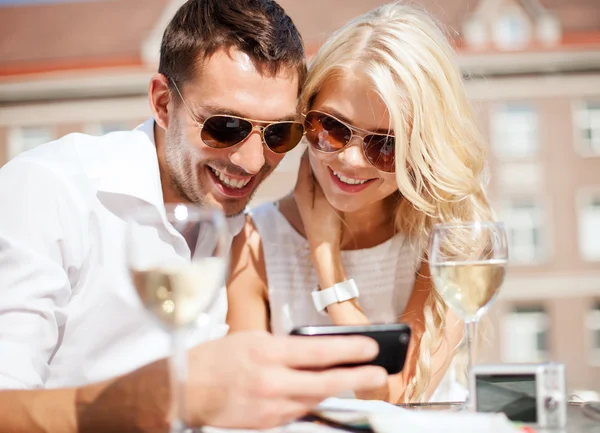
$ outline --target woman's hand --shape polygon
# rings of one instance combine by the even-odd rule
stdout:
[[[294,191],[294,195],[302,220],[306,236],[309,242],[311,253],[315,254],[320,250],[328,250],[339,254],[341,241],[342,223],[342,217],[329,203],[326,198],[321,187],[313,175],[307,150],[302,157],[296,185]]]

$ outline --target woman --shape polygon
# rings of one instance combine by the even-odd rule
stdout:
[[[288,333],[294,326],[325,324],[341,325],[392,322],[408,322],[414,331],[406,367],[400,374],[390,377],[387,387],[357,397],[382,399],[392,402],[430,400],[445,375],[463,335],[463,323],[449,311],[432,286],[425,249],[433,223],[492,219],[492,214],[484,193],[481,177],[485,167],[485,150],[473,120],[453,51],[442,32],[426,14],[395,2],[378,8],[354,20],[332,35],[314,58],[300,101],[309,147],[301,165],[294,194],[254,209],[241,236],[234,242],[232,270],[228,286],[229,300],[228,322],[232,332],[242,329],[266,329],[276,333]],[[330,300],[334,284],[338,284],[337,303]]]

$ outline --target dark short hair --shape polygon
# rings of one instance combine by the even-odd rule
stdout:
[[[183,83],[197,73],[198,61],[207,59],[218,50],[236,48],[250,57],[260,73],[274,75],[284,68],[294,68],[298,71],[299,87],[303,85],[306,74],[306,63],[302,39],[292,20],[285,12],[282,7],[272,0],[189,0],[180,7],[168,25],[163,35],[160,54],[159,72],[177,83]]]

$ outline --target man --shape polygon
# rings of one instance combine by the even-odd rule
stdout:
[[[112,378],[168,355],[170,349],[167,335],[154,324],[142,308],[126,270],[124,235],[127,216],[141,207],[161,212],[166,203],[181,202],[207,203],[220,206],[230,218],[232,236],[240,229],[242,212],[259,183],[275,168],[284,155],[265,148],[260,128],[243,130],[234,124],[239,120],[213,120],[215,115],[236,115],[269,123],[297,119],[296,100],[306,69],[301,39],[290,18],[275,2],[264,0],[194,0],[182,5],[166,28],[161,45],[159,72],[151,80],[148,94],[153,117],[133,131],[117,132],[99,138],[74,133],[16,157],[0,170],[0,269],[0,349],[5,356],[0,357],[0,388],[20,388],[77,386]],[[189,340],[190,345],[225,335],[226,294],[224,288],[218,301]],[[178,257],[166,224],[158,228],[163,247],[151,253],[162,258]],[[230,147],[230,134],[240,142]]]
[[[167,338],[148,318],[137,298],[125,270],[123,231],[127,214],[143,205],[160,213],[166,203],[183,201],[219,205],[232,219],[232,236],[241,228],[241,217],[235,218],[246,206],[252,193],[301,137],[297,123],[296,101],[306,70],[301,39],[291,20],[273,0],[191,0],[181,7],[166,29],[161,46],[159,73],[150,80],[149,97],[153,118],[134,131],[120,132],[97,138],[75,133],[19,156],[0,169],[0,388],[67,388],[102,382],[167,356],[169,349]],[[287,362],[291,342],[246,334],[197,348],[198,360],[205,356],[214,361],[215,373],[202,366],[189,366],[209,390],[236,399],[235,393],[252,396],[254,371],[241,368],[240,359],[252,359],[258,349],[253,346],[260,337],[275,360],[268,363],[275,369],[312,369],[324,366],[317,356],[296,364]],[[306,390],[300,393],[291,379],[279,381],[267,394],[275,401],[296,400],[295,411],[280,413],[283,418],[314,402],[323,392]],[[220,300],[205,318],[207,325],[190,337],[189,346],[225,335],[226,296],[223,289]],[[230,366],[242,376],[237,381],[216,359],[240,358]],[[167,257],[176,252],[166,235],[162,248],[154,253]],[[328,350],[324,341],[306,353],[316,355]],[[364,372],[356,371],[356,381],[364,386]],[[111,395],[113,384],[101,393]],[[167,225],[156,229],[166,233]],[[207,399],[218,404],[220,398]]]

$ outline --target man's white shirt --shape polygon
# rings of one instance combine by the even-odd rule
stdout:
[[[145,312],[130,281],[126,266],[124,233],[128,214],[142,206],[151,206],[164,215],[163,198],[153,131],[155,121],[151,119],[132,131],[116,132],[100,137],[72,134],[19,155],[0,169],[0,388],[24,388],[76,386],[109,378],[125,373],[169,354],[169,337]],[[225,322],[227,299],[224,287],[208,313],[203,315],[188,341],[191,346],[206,340],[223,336],[228,331]],[[188,244],[165,222],[151,244],[151,253],[168,260],[177,256],[189,256]],[[243,216],[230,220],[231,233],[235,234],[242,228]],[[140,242],[148,243],[147,231],[139,230]]]

